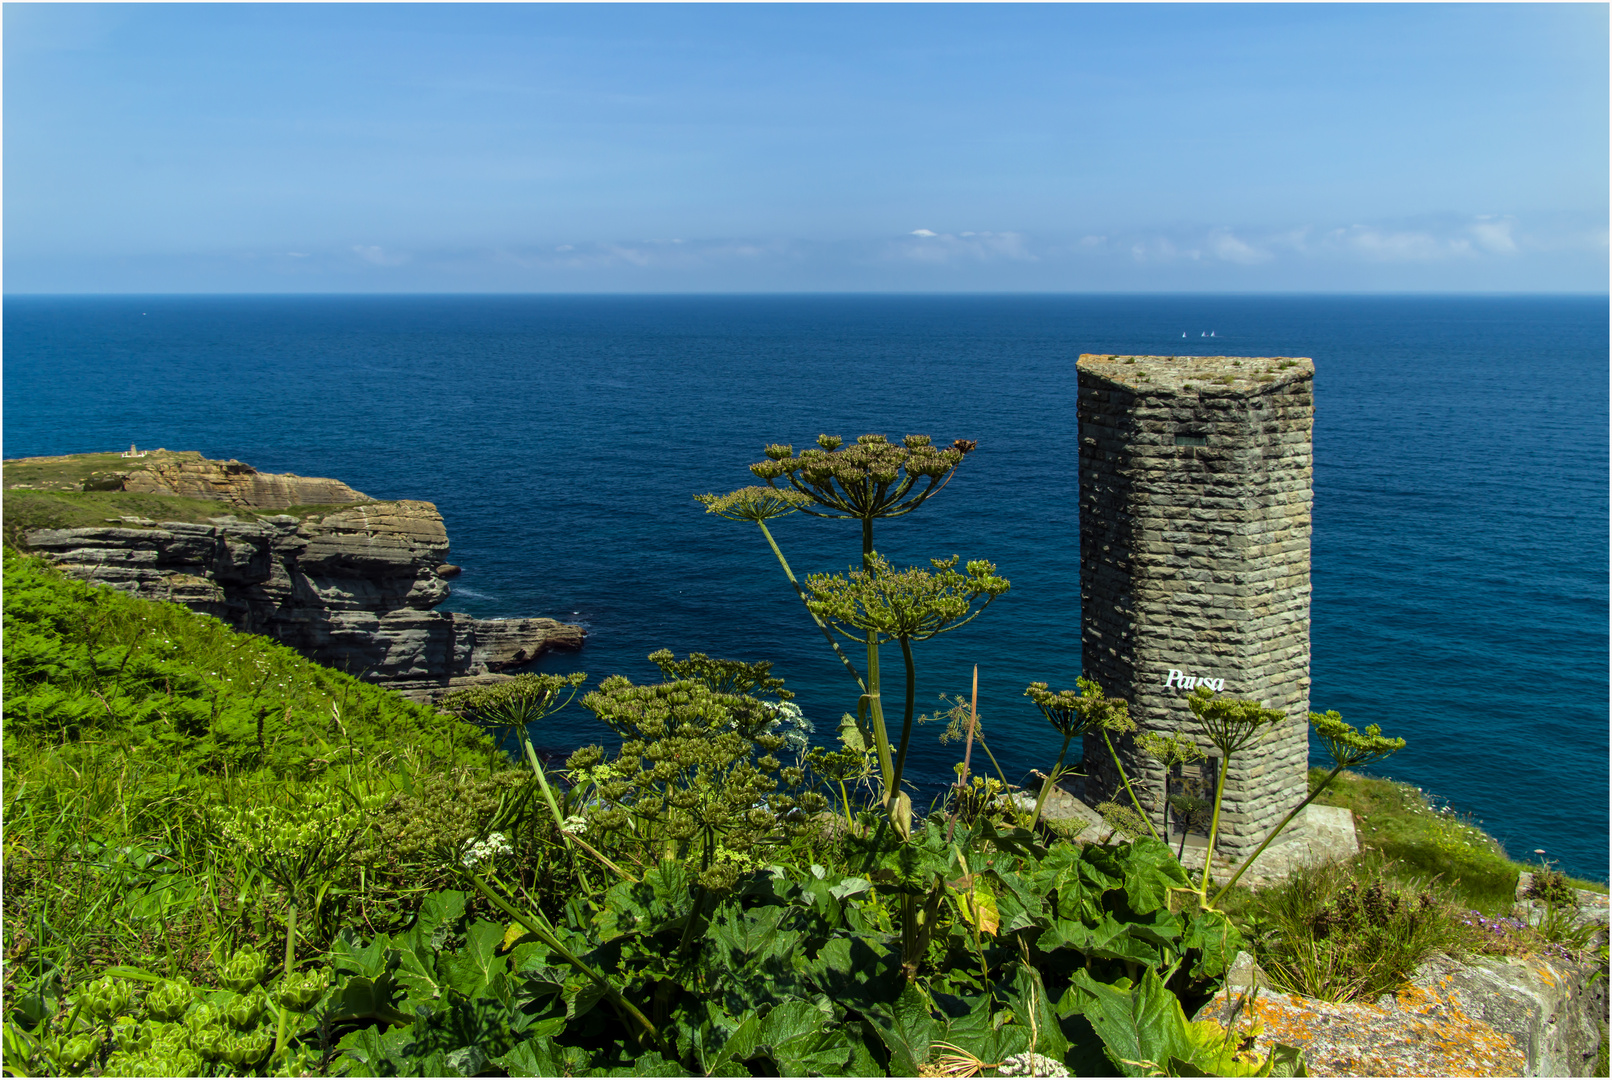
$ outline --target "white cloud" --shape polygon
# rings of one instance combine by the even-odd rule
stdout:
[[[1514,223],[1513,219],[1484,215],[1467,227],[1480,248],[1496,254],[1511,255],[1518,253],[1518,247],[1511,234]]]
[[[1471,246],[1464,241],[1438,237],[1428,230],[1387,230],[1358,224],[1345,228],[1334,229],[1328,236],[1335,246],[1373,261],[1433,261],[1468,252]]]
[[[912,233],[928,243],[901,242],[895,247],[894,256],[904,260],[935,265],[986,262],[1001,260],[1034,261],[1038,258],[1029,248],[1023,235],[1015,232],[968,231],[957,234],[939,234],[929,230],[918,230]]]
[[[1210,233],[1208,244],[1214,255],[1222,260],[1243,265],[1253,265],[1269,261],[1275,257],[1270,251],[1252,245],[1239,238],[1228,229],[1217,229]]]
[[[361,260],[372,265],[390,267],[402,265],[410,261],[409,253],[390,252],[377,245],[356,245],[351,249]]]

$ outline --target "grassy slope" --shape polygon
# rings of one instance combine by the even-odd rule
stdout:
[[[119,474],[140,470],[157,461],[200,459],[200,453],[161,453],[137,459],[126,459],[116,452],[15,459],[4,462],[4,483],[9,488],[20,484],[40,490],[63,491],[93,490],[100,484],[114,481]]]
[[[199,523],[225,514],[247,519],[283,514],[301,518],[367,504],[313,505],[261,510],[242,509],[221,501],[99,489],[102,484],[117,483],[117,474],[138,469],[152,459],[124,459],[115,454],[90,454],[53,458],[23,459],[4,462],[3,520],[6,543],[21,551],[25,532],[44,528],[80,528],[119,524],[115,519],[129,515],[159,521]],[[163,459],[201,457],[197,454],[163,454]]]
[[[99,963],[130,963],[205,980],[212,951],[275,936],[284,905],[229,838],[224,822],[233,807],[261,807],[292,817],[315,805],[365,806],[366,821],[390,828],[382,807],[456,775],[497,776],[504,761],[481,732],[349,676],[317,665],[264,638],[242,635],[206,616],[71,581],[33,560],[4,553],[4,957],[7,994],[52,973],[65,984]],[[361,917],[381,925],[404,916],[419,883],[396,860],[397,841],[376,833],[365,857],[333,877],[311,928]]]
[[[1478,909],[1491,914],[1505,913],[1513,902],[1519,872],[1537,868],[1510,860],[1499,842],[1474,825],[1453,814],[1435,809],[1416,786],[1344,771],[1317,802],[1349,808],[1353,812],[1362,849],[1378,851],[1391,862],[1400,876],[1427,880],[1436,877]],[[1574,880],[1575,887],[1605,892],[1608,887],[1602,883]],[[1311,769],[1312,785],[1324,777],[1328,769]]]

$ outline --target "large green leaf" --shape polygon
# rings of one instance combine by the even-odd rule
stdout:
[[[1133,917],[1123,920],[1128,932],[1132,937],[1160,948],[1177,951],[1182,948],[1183,923],[1180,917],[1163,908],[1150,911],[1146,916]]]
[[[855,1054],[850,1035],[842,1029],[831,1029],[832,1014],[812,1003],[796,999],[776,1005],[763,1016],[751,1013],[734,1032],[720,1052],[715,1063],[726,1061],[745,1062],[758,1058],[770,1058],[782,1076],[838,1075]]]
[[[491,1063],[501,1067],[512,1077],[546,1077],[586,1075],[591,1065],[591,1055],[579,1047],[558,1045],[551,1038],[539,1036],[521,1043],[507,1053],[493,1059]],[[669,1071],[661,1075],[687,1075],[679,1069],[676,1073]]]
[[[418,933],[435,947],[440,948],[446,937],[465,915],[468,892],[446,890],[427,895],[422,902],[412,930]]]
[[[1083,923],[1059,919],[1038,938],[1037,945],[1042,951],[1051,952],[1061,948],[1070,948],[1086,956],[1100,959],[1121,960],[1152,966],[1159,964],[1161,959],[1159,948],[1150,942],[1132,935],[1132,926],[1106,914],[1094,928]]]
[[[1166,844],[1151,837],[1146,837],[1121,846],[1120,865],[1127,906],[1136,913],[1143,914],[1168,906],[1170,888],[1187,888],[1189,883],[1185,871]]]
[[[620,882],[610,888],[594,920],[597,928],[597,944],[630,933],[652,934],[680,927],[692,909],[691,878],[687,868],[681,863],[667,860],[646,871],[640,882]]]
[[[994,868],[985,875],[998,886],[993,890],[1000,918],[998,934],[1005,937],[1018,931],[1047,925],[1047,920],[1043,913],[1045,905],[1043,896],[1035,891],[1032,883],[1011,870]]]
[[[727,994],[731,1009],[760,1008],[801,992],[801,975],[795,965],[795,957],[803,952],[801,931],[780,928],[780,923],[799,914],[800,909],[773,905],[746,909],[732,902],[720,906],[706,933],[712,947],[703,956],[711,984]]]
[[[1182,948],[1198,950],[1190,974],[1196,978],[1217,978],[1225,973],[1238,952],[1244,948],[1244,940],[1238,930],[1223,913],[1216,911],[1198,913],[1188,921],[1182,941]]]
[[[350,976],[341,981],[331,994],[325,1006],[324,1017],[330,1024],[347,1023],[357,1020],[379,1020],[391,1023],[408,1023],[410,1018],[396,1007],[399,989],[391,974],[384,972],[372,979],[364,976]]]
[[[791,951],[798,935],[785,933],[780,943],[779,923],[789,913],[782,905],[748,909],[729,904],[722,906],[711,921],[706,935],[716,946],[722,956],[736,966],[775,954],[778,950]]]
[[[1028,876],[1035,894],[1049,898],[1050,914],[1062,919],[1095,922],[1102,914],[1101,892],[1092,889],[1084,880],[1081,873],[1082,856],[1079,847],[1069,844],[1055,846]]]
[[[968,999],[936,994],[935,1003],[945,1015],[937,1023],[931,1034],[929,1060],[933,1065],[937,1056],[970,1056],[989,1065],[1030,1049],[1033,1037],[1028,1021],[1030,1015],[1028,995],[1016,997],[1010,989],[1007,993],[1008,1009],[998,1012],[992,994],[979,992]],[[1040,1052],[1051,1054],[1046,1040],[1037,1040]],[[1059,1019],[1049,1011],[1050,1023],[1055,1030]],[[1031,969],[1016,965],[1015,974]],[[1037,1025],[1042,1025],[1042,1019],[1038,1014]],[[1061,1039],[1055,1035],[1053,1041],[1061,1043]]]
[[[1105,1050],[1112,1063],[1125,1076],[1150,1076],[1167,1069],[1172,1058],[1191,1060],[1196,1053],[1179,1000],[1163,984],[1151,968],[1145,972],[1140,983],[1133,987],[1123,981],[1114,985],[1100,984],[1083,969],[1075,971],[1071,984],[1081,999],[1080,1009],[1104,1043]]]
[[[807,980],[831,1000],[849,1010],[865,1014],[871,1009],[885,1006],[897,996],[905,981],[898,947],[867,936],[832,938],[805,967],[804,974]]]
[[[918,987],[908,983],[895,1001],[867,1010],[866,1017],[890,1053],[890,1074],[897,1076],[917,1076],[919,1065],[927,1061],[938,1026],[932,1015],[930,1000]]]
[[[394,969],[399,961],[399,951],[392,947],[389,935],[379,934],[366,946],[360,945],[352,936],[349,930],[344,929],[332,943],[327,956],[327,962],[339,973],[348,973],[373,979]]]
[[[408,1075],[407,1071],[399,1067],[399,1059],[408,1060],[404,1048],[411,1040],[412,1034],[407,1027],[394,1028],[384,1034],[376,1027],[364,1027],[349,1033],[338,1042],[336,1048],[343,1056],[339,1059],[339,1071],[345,1075],[361,1077],[380,1077]]]
[[[398,965],[392,975],[406,994],[405,1011],[411,1012],[419,1006],[434,1003],[442,998],[444,990],[436,969],[436,954],[427,941],[412,931],[402,938]]]
[[[443,982],[450,988],[468,998],[474,999],[488,992],[490,984],[496,979],[501,980],[508,960],[497,954],[503,940],[505,929],[501,924],[479,919],[467,929],[465,943],[458,948],[438,955],[437,970]]]
[[[644,1077],[682,1076],[690,1075],[680,1062],[666,1059],[657,1051],[652,1050],[645,1053],[632,1055],[631,1065],[613,1067],[606,1069],[594,1069],[589,1075],[601,1076]]]
[[[1088,844],[1081,848],[1081,859],[1078,865],[1078,871],[1082,884],[1099,895],[1122,887],[1124,871],[1123,858],[1125,845],[1108,845]]]
[[[1062,1030],[1058,1013],[1046,990],[1038,971],[1030,965],[1020,963],[1015,969],[1010,999],[1014,1009],[1016,1024],[1034,1032],[1034,1050],[1061,1062],[1070,1045]]]

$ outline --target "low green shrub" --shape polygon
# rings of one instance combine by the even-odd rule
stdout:
[[[1418,966],[1437,953],[1461,954],[1474,946],[1474,933],[1462,918],[1467,914],[1445,896],[1396,884],[1385,873],[1381,859],[1368,855],[1344,862],[1299,868],[1284,881],[1255,892],[1243,910],[1241,922],[1255,944],[1257,957],[1276,989],[1326,1001],[1371,1000],[1405,982]]]

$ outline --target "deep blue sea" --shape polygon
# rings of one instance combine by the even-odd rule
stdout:
[[[876,525],[876,546],[902,564],[953,554],[994,560],[1013,589],[972,626],[916,648],[920,708],[965,690],[978,663],[983,725],[1011,779],[1050,761],[1058,741],[1021,694],[1033,679],[1070,687],[1080,667],[1075,359],[1082,352],[1312,356],[1316,366],[1312,705],[1410,740],[1382,771],[1420,786],[1480,821],[1518,857],[1542,847],[1568,871],[1605,880],[1608,866],[1608,303],[1606,298],[907,296],[677,297],[191,297],[5,298],[3,455],[11,457],[158,446],[244,460],[263,470],[338,477],[374,497],[430,499],[443,511],[462,573],[448,607],[482,616],[548,615],[585,624],[590,638],[581,654],[548,656],[541,668],[656,679],[646,655],[659,648],[773,662],[825,739],[856,692],[800,606],[757,529],[706,515],[690,495],[745,486],[765,444],[872,432],[979,441],[949,487],[914,515]],[[857,525],[793,516],[773,528],[797,573],[844,569],[860,552]],[[910,771],[931,787],[948,781],[956,755],[920,728]],[[536,739],[560,751],[609,734],[575,705]],[[899,653],[884,660],[900,687]]]

